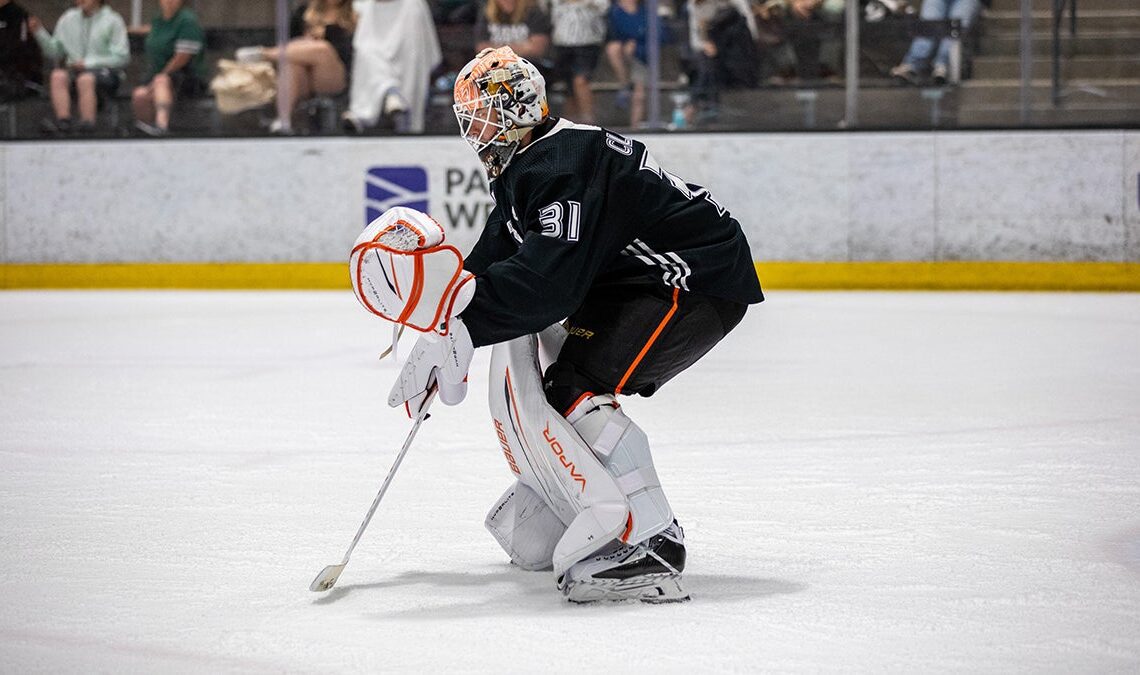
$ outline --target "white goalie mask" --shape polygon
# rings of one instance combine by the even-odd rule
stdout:
[[[509,164],[527,131],[544,121],[549,112],[544,79],[535,66],[515,53],[509,46],[496,49],[484,49],[459,72],[454,89],[454,109],[462,135],[480,157],[489,178],[497,178]]]

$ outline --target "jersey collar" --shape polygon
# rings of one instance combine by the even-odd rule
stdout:
[[[520,155],[539,142],[539,141],[547,139],[562,131],[569,129],[579,129],[598,130],[600,127],[589,125],[578,124],[564,118],[550,117],[534,129],[534,136],[530,142],[516,153]]]

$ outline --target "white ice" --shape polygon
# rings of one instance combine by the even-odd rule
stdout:
[[[1,672],[510,672],[931,671],[1103,673],[1140,670],[1140,295],[923,293],[776,293],[710,354],[651,399],[628,399],[626,409],[650,434],[662,480],[688,535],[691,602],[680,605],[564,605],[549,574],[514,570],[481,524],[486,510],[511,480],[486,411],[487,349],[476,355],[470,398],[454,409],[436,406],[335,590],[316,595],[306,587],[321,568],[340,560],[410,425],[384,402],[396,365],[378,360],[390,328],[358,307],[350,292],[0,292],[0,668]]]

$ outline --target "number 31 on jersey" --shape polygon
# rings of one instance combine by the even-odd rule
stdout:
[[[539,209],[539,222],[542,228],[542,235],[557,238],[565,237],[567,241],[575,242],[580,239],[581,203],[577,201],[568,201],[564,202],[555,202]]]

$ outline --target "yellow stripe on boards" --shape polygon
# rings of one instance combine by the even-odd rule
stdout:
[[[1001,290],[1140,291],[1140,263],[1060,262],[986,262],[757,262],[756,268],[763,287],[774,289],[850,290]]]
[[[755,266],[764,289],[845,290],[1029,290],[1140,291],[1140,263],[1060,262],[758,262]],[[150,263],[140,264],[0,264],[0,289],[347,289],[351,287],[347,263]]]
[[[13,289],[308,289],[346,289],[351,287],[348,263],[147,263],[143,264],[78,264],[0,265],[0,288]]]

